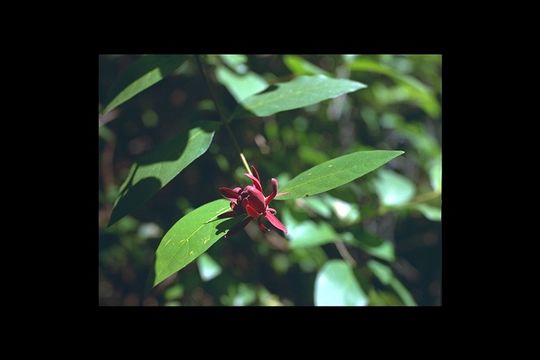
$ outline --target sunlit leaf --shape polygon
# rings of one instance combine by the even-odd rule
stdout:
[[[132,167],[128,176],[120,190],[120,194],[115,203],[109,223],[111,225],[124,216],[133,211],[149,199],[196,159],[206,152],[220,123],[206,122],[200,122],[197,126],[192,128],[189,133],[185,133],[159,145],[156,149],[142,156]]]
[[[233,96],[237,102],[241,102],[245,99],[264,90],[268,87],[268,83],[260,76],[252,72],[240,75],[234,73],[225,67],[219,66],[216,71],[216,76],[219,82],[225,86]]]
[[[172,226],[162,239],[156,252],[155,275],[154,286],[181,269],[201,255],[226,233],[234,224],[238,223],[239,219],[218,219],[216,216],[231,209],[228,201],[224,199],[220,199],[206,204],[192,211],[183,217]]]
[[[315,76],[302,76],[288,82],[275,84],[261,93],[249,97],[243,100],[242,104],[244,108],[257,116],[268,116],[283,111],[304,107],[351,92],[367,87],[364,84],[346,79],[334,79],[321,75]]]
[[[295,55],[286,55],[282,57],[285,64],[294,74],[298,76],[303,75],[319,75],[332,76],[328,72],[315,65],[299,56]]]
[[[383,169],[378,172],[378,176],[375,182],[375,188],[380,200],[381,200],[382,204],[389,206],[394,206],[404,204],[411,200],[415,194],[415,186],[408,178],[389,170]]]
[[[315,285],[314,302],[316,306],[363,306],[367,305],[367,296],[360,286],[350,265],[341,260],[331,260],[326,263],[317,275]]]
[[[432,221],[441,221],[441,210],[440,208],[425,204],[414,204],[413,208],[417,209],[419,211],[428,219]]]
[[[200,275],[203,281],[207,281],[211,280],[219,275],[222,271],[221,267],[218,263],[214,261],[210,255],[204,253],[197,259],[197,263]]]
[[[372,171],[385,164],[394,158],[404,153],[403,151],[373,150],[375,151],[361,151],[335,158],[311,168],[303,172],[291,180],[283,187],[278,190],[282,195],[277,196],[275,200],[293,199],[322,193],[350,182]]]
[[[439,158],[436,158],[432,165],[430,169],[430,179],[431,185],[434,190],[435,191],[440,192],[442,189],[442,161],[441,157],[437,157]]]
[[[182,65],[188,57],[187,55],[143,55],[128,67],[112,85],[107,97],[108,101],[102,113],[106,113],[158,82],[168,75],[172,73]]]
[[[424,84],[415,78],[411,76],[403,74],[386,65],[384,65],[366,58],[358,58],[348,64],[349,68],[354,71],[364,71],[382,74],[392,78],[398,82],[401,86],[399,90],[404,92],[404,94],[415,99],[419,106],[431,116],[436,118],[440,113],[440,105],[432,90]]]

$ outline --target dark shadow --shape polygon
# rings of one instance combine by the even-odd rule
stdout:
[[[228,231],[236,225],[240,223],[245,217],[245,216],[241,215],[243,216],[238,216],[234,218],[231,218],[216,226],[216,230],[215,234],[217,235]]]
[[[372,234],[362,229],[354,228],[355,229],[350,229],[356,239],[361,243],[366,246],[371,247],[377,247],[383,244],[384,240],[379,237]]]
[[[273,84],[269,86],[264,90],[253,95],[252,96],[256,95],[260,95],[269,93],[274,91],[278,89],[279,87],[276,85]]]
[[[154,177],[149,177],[141,180],[134,185],[128,184],[120,195],[111,215],[108,226],[110,226],[127,214],[132,212],[139,207],[161,188],[161,181]]]

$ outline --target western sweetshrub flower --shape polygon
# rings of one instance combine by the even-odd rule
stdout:
[[[248,186],[231,188],[223,187],[218,188],[221,194],[230,201],[231,210],[218,216],[221,218],[241,216],[246,216],[243,220],[228,231],[225,237],[231,236],[247,225],[251,219],[257,220],[260,231],[264,233],[269,231],[263,221],[268,220],[272,225],[286,234],[287,230],[286,228],[275,215],[276,210],[268,206],[277,194],[278,186],[278,181],[274,178],[271,179],[272,191],[268,196],[264,196],[259,175],[255,167],[251,166],[252,174],[246,173],[245,175],[251,179],[253,184]]]

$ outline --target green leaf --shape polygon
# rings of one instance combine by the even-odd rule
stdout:
[[[154,150],[144,155],[133,165],[127,178],[120,189],[120,194],[115,203],[109,223],[110,225],[137,208],[149,199],[176,176],[185,168],[196,159],[206,152],[209,147],[219,123],[211,122],[200,122],[187,133],[182,134],[165,143],[161,144]]]
[[[213,260],[211,256],[205,253],[204,253],[197,259],[197,263],[200,275],[203,281],[207,281],[211,280],[221,274],[222,270],[219,264]]]
[[[330,218],[332,214],[332,206],[321,196],[316,196],[312,197],[309,197],[303,200],[306,204],[308,208],[309,208],[320,216],[326,218]]]
[[[390,283],[394,277],[393,273],[390,267],[387,266],[379,262],[374,260],[370,260],[367,264],[368,267],[373,273],[382,283],[386,285],[390,284]]]
[[[441,192],[442,188],[442,158],[438,157],[431,166],[429,174],[430,174],[430,179],[431,185],[434,190],[434,191]]]
[[[402,205],[412,199],[415,193],[415,186],[408,178],[389,170],[383,169],[378,172],[378,177],[375,181],[375,189],[383,205],[390,206]]]
[[[371,255],[387,261],[395,261],[395,249],[393,244],[386,240],[380,238],[375,235],[361,229],[357,229],[352,232],[347,232],[340,235],[341,239],[346,243],[361,249]]]
[[[401,299],[403,303],[407,306],[415,306],[417,305],[414,299],[410,293],[402,283],[395,277],[391,268],[386,265],[374,260],[370,260],[367,264],[368,267],[373,273],[382,283],[391,287]]]
[[[283,221],[288,230],[289,248],[294,249],[317,246],[332,242],[336,240],[338,236],[330,225],[324,222],[317,223],[311,220],[301,221],[296,221],[288,209],[283,209]]]
[[[234,219],[218,219],[216,216],[231,209],[228,201],[224,199],[219,199],[204,205],[192,211],[183,217],[172,226],[162,239],[156,252],[155,275],[154,286],[181,269],[201,255],[224,235],[229,229],[240,221],[238,218]]]
[[[367,305],[368,299],[355,277],[351,266],[344,261],[340,260],[331,260],[326,263],[316,276],[314,300],[316,306],[363,306]]]
[[[390,283],[391,288],[393,289],[403,302],[406,306],[417,306],[417,304],[411,294],[406,288],[398,279],[394,277]]]
[[[279,189],[280,194],[275,198],[278,200],[293,199],[318,194],[338,187],[354,180],[374,170],[388,162],[394,158],[404,153],[403,151],[396,151],[375,150],[371,151],[361,151],[345,155],[328,161],[311,168],[303,172],[288,182],[284,187]]]
[[[181,298],[184,292],[184,288],[179,284],[177,284],[173,286],[164,291],[164,296],[166,300],[173,300]]]
[[[412,76],[402,74],[390,67],[365,58],[361,58],[353,61],[348,64],[350,69],[354,71],[364,71],[378,73],[392,78],[400,84],[405,94],[416,100],[416,101],[421,108],[432,117],[437,117],[440,113],[440,105],[432,90],[424,84]]]
[[[441,210],[440,208],[425,204],[414,204],[413,208],[421,212],[428,220],[435,221],[441,221]]]
[[[293,55],[286,55],[282,58],[285,64],[295,75],[321,75],[332,76],[328,72],[315,65],[299,56]]]
[[[129,66],[113,84],[110,89],[107,97],[108,101],[102,113],[105,114],[144,90],[155,84],[168,75],[172,73],[182,65],[188,57],[185,55],[144,55]]]
[[[264,90],[268,87],[268,83],[261,77],[253,72],[249,72],[243,75],[237,75],[225,67],[219,66],[216,71],[216,76],[219,82],[224,85],[239,103],[245,99]]]
[[[226,55],[219,55],[222,60],[229,66],[234,69],[237,73],[243,74],[248,70],[247,66],[245,64],[247,61],[247,56],[242,54],[228,54]]]
[[[358,82],[342,79],[334,79],[321,75],[316,76],[302,76],[288,82],[282,83],[278,83],[270,87],[263,92],[249,97],[243,100],[242,104],[245,109],[260,117],[267,116],[280,112],[304,107],[351,92],[361,89],[367,86]]]

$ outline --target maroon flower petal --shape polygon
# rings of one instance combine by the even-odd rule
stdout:
[[[260,216],[262,214],[258,212],[249,204],[247,204],[245,208],[247,213],[250,217],[254,218],[254,219]]]
[[[278,186],[278,182],[277,179],[273,178],[271,180],[273,190],[271,194],[267,197],[265,199],[265,204],[267,205],[273,200],[277,193]]]
[[[269,230],[262,221],[263,221],[264,218],[261,215],[258,220],[258,224],[260,231],[264,233],[269,231]]]
[[[239,197],[239,193],[235,191],[237,189],[232,189],[225,187],[219,187],[218,189],[223,196],[229,199],[236,199]]]
[[[237,233],[247,225],[251,219],[250,217],[247,217],[239,223],[234,226],[226,233],[225,238],[231,237],[232,236]]]
[[[278,218],[273,215],[270,211],[265,212],[265,216],[273,226],[284,232],[286,235],[288,231],[286,227],[282,224]]]
[[[251,165],[251,168],[252,172],[254,175],[259,181],[260,183],[260,177],[258,172],[254,165]]]
[[[252,186],[246,186],[245,190],[246,190],[249,195],[248,199],[248,203],[256,210],[260,213],[264,213],[266,209],[265,198],[262,192]]]
[[[260,181],[254,176],[248,173],[247,173],[243,175],[245,175],[251,179],[254,185],[258,190],[262,192],[263,191],[262,188]]]

